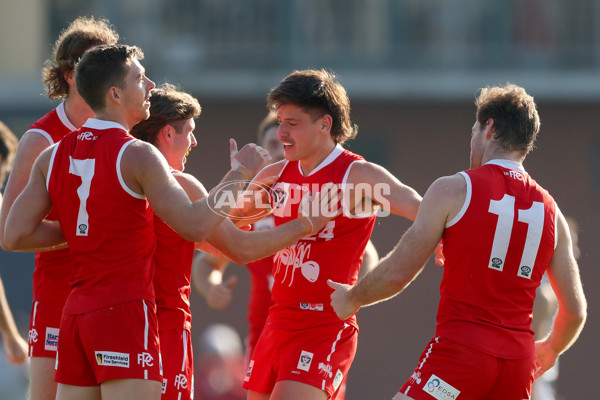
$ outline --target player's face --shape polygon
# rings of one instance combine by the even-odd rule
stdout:
[[[482,126],[479,121],[476,121],[472,128],[472,132],[470,146],[471,150],[470,155],[470,168],[476,168],[482,165],[482,160],[485,147],[484,146],[484,137],[485,133],[484,130],[485,126]]]
[[[148,118],[150,114],[150,92],[155,86],[154,82],[149,79],[145,76],[145,70],[138,60],[134,58],[130,63],[128,72],[125,81],[125,89],[121,91],[123,95],[122,103],[126,109],[127,115],[131,122],[131,126],[140,121]]]
[[[260,146],[266,149],[269,153],[272,159],[272,163],[280,161],[284,159],[284,151],[282,143],[277,136],[278,128],[277,126],[274,126],[265,131],[263,138],[260,144]]]
[[[186,120],[181,129],[174,134],[172,147],[173,151],[173,161],[169,160],[170,166],[176,170],[183,171],[187,160],[187,156],[191,150],[191,148],[197,146],[197,142],[193,132],[195,128],[195,120],[192,118]]]
[[[294,161],[310,159],[312,155],[319,153],[319,136],[321,124],[321,119],[313,120],[311,115],[303,110],[303,108],[293,104],[283,104],[278,107],[277,114],[280,125],[278,129],[277,135],[283,145],[284,155],[287,160]]]

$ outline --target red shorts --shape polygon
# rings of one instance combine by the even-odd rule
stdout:
[[[28,343],[29,343],[29,357],[44,357],[55,358],[57,350],[60,323],[62,312],[62,306],[56,306],[53,302],[47,301],[33,301],[30,319]]]
[[[147,379],[162,382],[162,372],[156,315],[154,309],[154,305],[143,300],[137,300],[104,308],[87,313],[74,315],[64,314],[61,323],[61,334],[56,366],[55,380],[60,383],[78,386],[96,386],[107,380],[118,379]]]
[[[249,364],[244,381],[243,388],[266,394],[271,393],[276,383],[283,380],[299,381],[327,392],[329,398],[335,398],[336,392],[347,375],[356,352],[358,331],[351,325],[340,323],[340,325],[331,325],[305,330],[291,330],[275,329],[269,324],[265,325]]]
[[[160,340],[163,368],[163,383],[161,400],[188,400],[193,399],[193,352],[190,331],[182,329],[178,330],[175,329],[171,330],[160,331]]]
[[[530,398],[535,368],[535,357],[514,360],[499,358],[468,347],[449,339],[438,337],[431,340],[421,357],[418,365],[411,377],[399,391],[415,400],[454,399],[460,394],[459,400],[474,400],[478,399],[495,400],[521,400]]]

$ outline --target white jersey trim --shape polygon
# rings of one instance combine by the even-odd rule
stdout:
[[[103,120],[95,118],[89,118],[81,128],[88,128],[100,130],[111,129],[115,128],[116,129],[120,129],[129,132],[122,125],[118,123],[113,121]]]
[[[71,122],[68,118],[65,111],[64,106],[64,102],[61,102],[56,109],[57,115],[62,123],[66,127],[71,131],[77,130],[77,129]]]
[[[122,177],[121,168],[120,169],[122,156],[125,150],[129,145],[138,139],[131,139],[122,146],[119,152],[116,163],[116,170],[119,182],[124,190],[133,197],[139,199],[145,199],[145,196],[137,193],[131,190],[125,183]]]
[[[58,142],[54,147],[52,151],[51,157],[49,163],[46,179],[46,188],[49,192],[49,183],[53,167],[53,165],[56,153],[60,142]]]
[[[23,137],[24,136],[29,133],[37,133],[41,135],[48,140],[50,145],[54,144],[54,141],[50,135],[45,131],[40,129],[34,128],[35,129],[30,129],[24,133]]]
[[[185,372],[186,361],[187,355],[187,331],[185,330],[183,330],[182,343],[183,341],[183,352],[182,363],[181,372]]]
[[[456,216],[446,223],[445,228],[449,228],[458,222],[466,212],[470,204],[472,193],[472,186],[470,178],[466,172],[462,171],[458,173],[465,179],[466,183],[466,194],[464,203],[459,212]]]
[[[343,153],[344,149],[340,144],[336,144],[336,145],[330,154],[314,169],[307,175],[302,171],[301,164],[302,163],[298,162],[298,167],[299,171],[302,176],[307,177],[312,175],[319,171],[319,170],[332,163],[337,157]]]
[[[500,166],[507,169],[516,170],[522,173],[527,174],[522,164],[518,163],[518,162],[506,159],[494,159],[485,163],[484,165],[491,164]]]
[[[558,242],[558,217],[561,212],[555,200],[554,202],[555,210],[554,229],[555,242],[554,243],[554,250],[556,250]]]

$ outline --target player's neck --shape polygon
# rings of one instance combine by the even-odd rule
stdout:
[[[509,160],[522,164],[526,156],[520,151],[505,151],[501,149],[489,149],[484,155],[482,161],[482,165],[492,160],[496,159],[500,159]]]
[[[307,176],[329,156],[336,146],[335,142],[331,141],[326,144],[327,145],[318,146],[316,151],[307,157],[300,160],[300,165],[302,169],[303,175]]]
[[[64,102],[64,110],[66,115],[68,119],[76,128],[80,128],[89,118],[93,117],[94,113],[90,108],[80,96],[68,96]]]

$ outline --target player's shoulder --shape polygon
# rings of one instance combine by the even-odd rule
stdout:
[[[283,160],[282,160],[266,166],[257,174],[257,177],[265,177],[276,176],[280,175],[284,168],[288,162],[289,161]]]
[[[200,181],[199,181],[191,174],[176,170],[172,170],[172,173],[175,179],[188,195],[188,196],[192,202],[200,198],[206,197],[207,193],[205,188]]]

